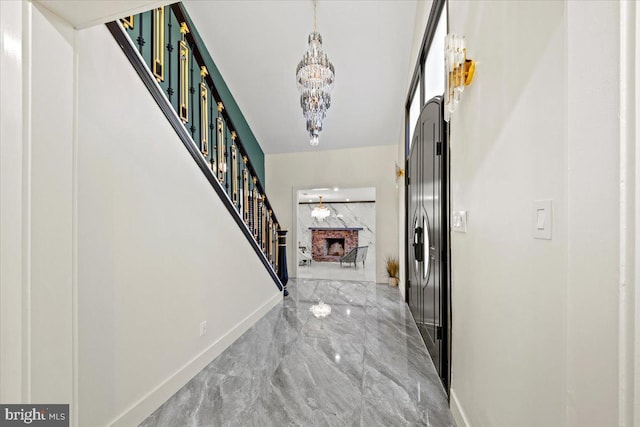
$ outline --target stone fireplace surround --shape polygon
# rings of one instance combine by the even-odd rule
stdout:
[[[358,247],[359,239],[359,231],[364,228],[332,228],[310,227],[309,229],[311,232],[312,259],[317,262],[339,262],[341,257],[336,255],[329,255],[327,252],[328,248],[327,239],[344,239],[344,255],[354,248]]]

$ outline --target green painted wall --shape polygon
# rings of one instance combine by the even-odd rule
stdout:
[[[265,192],[266,188],[264,157],[264,153],[251,129],[223,78],[213,59],[206,48],[201,52],[208,71],[219,93],[227,113],[230,117],[235,127],[242,144],[248,155]],[[186,15],[187,23],[193,37],[200,46],[206,46],[194,25],[183,4],[183,9]]]
[[[226,113],[230,119],[247,154],[263,189],[265,188],[265,177],[264,154],[259,144],[208,50],[204,47],[201,51],[204,63],[225,107]],[[173,55],[165,52],[165,67],[164,80],[159,83],[177,113],[179,109],[179,62],[177,58],[178,44],[182,36],[180,32],[180,23],[172,11],[172,7],[180,7],[192,35],[199,47],[205,46],[184,5],[180,4],[165,7],[165,42],[167,46],[172,46]],[[134,28],[126,30],[150,69],[153,61],[152,10],[134,16]],[[190,98],[189,121],[186,126],[196,143],[200,140],[199,110],[198,93],[191,93]],[[196,89],[200,80],[199,69],[191,48],[189,57],[190,71],[190,86]],[[217,115],[216,102],[210,92],[209,97],[210,117],[213,121]],[[214,153],[212,145],[210,152],[207,156],[208,162]],[[215,136],[215,130],[212,126],[210,130],[211,137]]]

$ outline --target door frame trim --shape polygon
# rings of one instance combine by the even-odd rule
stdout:
[[[420,113],[428,101],[424,97],[424,91],[422,87],[424,83],[424,64],[433,40],[443,10],[447,7],[447,34],[449,30],[448,0],[434,0],[432,4],[419,53],[417,57],[405,104],[405,138],[404,161],[405,174],[404,181],[405,194],[404,203],[404,237],[405,257],[404,261],[406,276],[405,285],[405,302],[408,303],[409,293],[409,256],[408,252],[409,242],[409,187],[410,127],[409,113],[412,99],[417,93],[421,98]],[[450,397],[451,374],[452,336],[451,271],[451,256],[449,223],[450,215],[450,191],[449,132],[449,124],[445,122],[442,134],[442,164],[443,206],[442,225],[445,230],[443,245],[443,280],[442,285],[446,293],[441,309],[446,317],[446,329],[443,334],[443,348],[446,352],[446,357],[442,357],[443,363],[443,385],[448,397]],[[418,78],[421,86],[417,88]]]

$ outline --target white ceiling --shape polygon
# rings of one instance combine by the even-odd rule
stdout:
[[[98,1],[76,0],[38,0],[37,2],[68,22],[75,28],[80,29],[109,22],[128,15],[132,15],[175,2],[171,0],[102,0]]]
[[[364,146],[396,144],[403,128],[404,112],[403,106],[407,91],[408,77],[414,64],[409,64],[417,2],[413,0],[337,1],[318,1],[318,30],[323,37],[324,48],[335,67],[336,75],[331,105],[320,136],[320,146],[310,147],[295,80],[295,69],[306,49],[307,36],[313,29],[313,2],[304,0],[279,0],[219,1],[187,0],[184,4],[265,153],[277,153],[322,150]]]
[[[371,201],[375,201],[375,187],[353,188],[342,188],[335,187],[331,188],[318,188],[298,190],[298,203],[317,203],[319,200],[319,196],[323,196],[323,202],[342,202]]]

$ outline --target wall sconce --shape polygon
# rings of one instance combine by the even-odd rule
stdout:
[[[473,80],[475,72],[475,61],[467,58],[464,37],[453,34],[447,34],[445,41],[445,63],[447,74],[447,90],[445,98],[445,106],[444,110],[445,120],[448,122],[452,113],[454,112],[460,100],[465,87],[469,85]]]
[[[400,187],[399,186],[399,182],[401,177],[404,177],[405,173],[405,170],[398,165],[396,161],[395,166],[395,178],[396,188]]]

